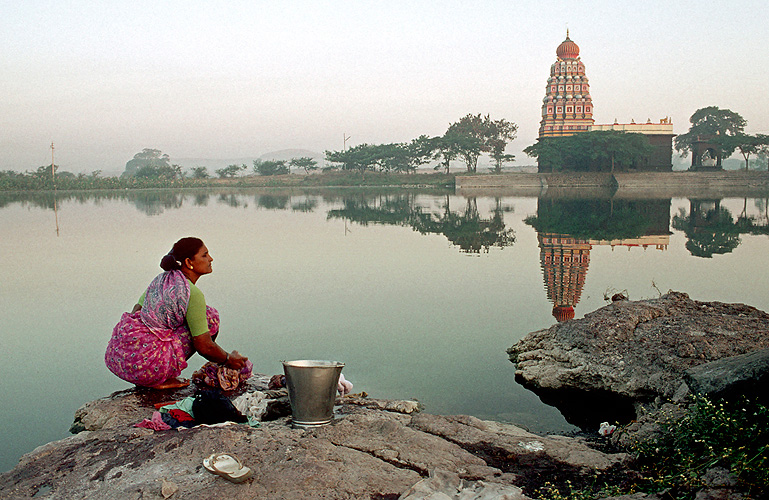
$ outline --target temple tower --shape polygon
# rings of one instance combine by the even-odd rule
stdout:
[[[568,29],[566,38],[556,49],[557,60],[551,67],[550,76],[547,83],[546,95],[543,100],[542,111],[542,119],[539,131],[539,137],[567,136],[586,131],[593,125],[593,107],[584,66],[579,57],[579,47],[569,38]]]

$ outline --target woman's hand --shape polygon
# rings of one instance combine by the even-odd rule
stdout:
[[[193,348],[202,356],[212,362],[223,364],[229,368],[240,369],[244,366],[248,358],[241,355],[236,351],[229,353],[216,344],[209,333],[193,336]]]
[[[226,367],[238,370],[242,369],[248,359],[247,357],[240,355],[237,351],[233,350],[229,355],[225,364]]]

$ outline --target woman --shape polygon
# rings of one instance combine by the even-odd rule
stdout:
[[[228,368],[239,370],[245,366],[248,358],[234,351],[228,353],[215,342],[219,325],[219,315],[215,309],[205,304],[205,298],[196,284],[200,277],[212,272],[212,258],[201,239],[189,237],[177,241],[170,252],[162,258],[160,265],[164,271],[153,280],[131,313],[124,313],[114,329],[105,354],[105,362],[110,371],[122,379],[140,386],[161,389],[179,388],[190,384],[187,380],[178,378],[193,353],[197,352],[210,361],[222,364]]]

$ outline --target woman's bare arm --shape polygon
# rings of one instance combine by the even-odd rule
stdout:
[[[196,351],[202,356],[210,361],[217,363],[224,363],[228,368],[241,369],[244,365],[248,358],[239,354],[236,350],[228,353],[212,340],[210,333],[193,336],[193,345]]]

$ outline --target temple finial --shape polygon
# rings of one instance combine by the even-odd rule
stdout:
[[[569,39],[569,30],[567,26],[566,31],[566,38]]]

